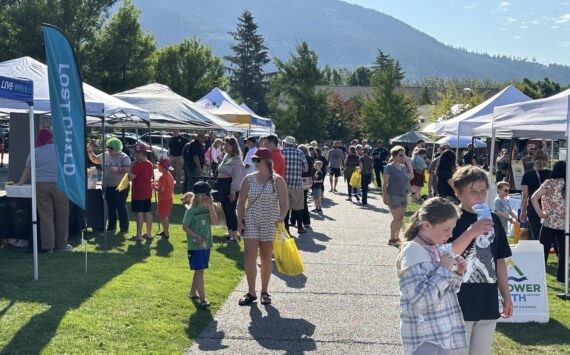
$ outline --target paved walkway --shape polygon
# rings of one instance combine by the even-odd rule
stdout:
[[[313,231],[302,235],[296,240],[305,264],[305,274],[294,277],[288,277],[274,271],[270,285],[273,302],[272,306],[263,306],[259,302],[251,307],[238,307],[238,299],[248,291],[245,277],[218,312],[214,320],[197,339],[187,353],[214,351],[221,353],[300,353],[304,352],[333,353],[359,353],[392,354],[401,353],[401,341],[399,335],[399,308],[398,285],[394,267],[397,249],[387,246],[390,216],[375,188],[369,201],[370,206],[366,208],[346,200],[345,185],[339,182],[341,194],[324,193],[327,200],[324,217],[312,221]]]

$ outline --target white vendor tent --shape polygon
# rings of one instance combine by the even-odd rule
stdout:
[[[203,97],[196,102],[197,105],[207,111],[213,114],[221,117],[231,122],[237,123],[248,124],[250,123],[251,114],[247,111],[240,107],[240,105],[231,98],[228,93],[216,87]]]
[[[250,135],[256,135],[270,134],[275,132],[275,126],[271,119],[263,117],[258,115],[244,103],[240,105],[241,108],[251,114],[250,123],[251,121],[251,128]]]
[[[447,143],[451,149],[460,148],[467,148],[469,144],[474,144],[474,148],[486,148],[487,144],[478,139],[474,139],[470,136],[446,136],[436,142],[436,144],[441,145]]]
[[[106,116],[110,124],[113,121],[120,121],[147,122],[149,118],[149,114],[147,111],[107,94],[89,85],[84,83],[83,88],[85,97],[86,113],[89,116],[100,117]],[[0,75],[30,79],[34,82],[34,106],[36,113],[40,112],[47,113],[51,111],[50,104],[48,80],[48,73],[46,65],[29,57],[23,57],[6,61],[0,63]],[[27,111],[27,105],[19,103],[3,104],[1,112],[5,113],[24,110]]]
[[[199,130],[210,130],[241,131],[241,129],[232,124],[208,112],[195,103],[171,90],[168,86],[157,83],[153,83],[112,95],[114,97],[147,110],[150,114],[151,125],[154,127],[177,128]]]
[[[436,126],[435,133],[437,136],[450,135],[467,136],[472,134],[474,129],[491,121],[493,116],[493,111],[494,107],[532,100],[532,99],[524,94],[512,85],[509,85],[503,90],[479,105],[463,113]]]
[[[434,142],[426,136],[416,131],[411,131],[390,139],[390,144],[404,143],[405,144],[416,144],[418,140],[422,140],[427,144],[433,144]]]
[[[516,138],[520,137],[531,138],[548,138],[566,140],[568,146],[570,134],[570,89],[548,98],[508,105],[494,108],[494,119],[491,125],[491,134],[492,138],[491,153],[491,157],[494,157],[494,151],[497,130],[503,135],[510,136]],[[569,290],[569,254],[567,251],[565,263],[565,292],[562,296],[566,299],[570,299]],[[564,249],[568,251],[569,244],[570,218],[565,218],[565,244]],[[570,210],[570,184],[567,179],[565,195],[565,200],[566,209]],[[570,178],[570,166],[567,154],[566,161],[566,176]],[[491,164],[490,171],[493,170],[494,159],[490,159]]]

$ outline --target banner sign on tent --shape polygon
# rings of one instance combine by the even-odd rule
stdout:
[[[499,322],[512,323],[534,322],[545,323],[549,322],[548,294],[543,250],[543,246],[537,241],[528,241],[522,240],[516,245],[511,245],[512,253],[512,257],[507,260],[508,283],[513,303],[513,317],[506,319],[499,319]]]
[[[57,28],[50,25],[43,25],[43,29],[48,69],[49,88],[52,119],[52,126],[58,162],[58,178],[57,185],[61,191],[65,193],[70,200],[81,208],[86,210],[86,178],[85,155],[85,108],[82,84],[73,49],[64,34]]]
[[[522,178],[525,172],[523,162],[519,160],[513,160],[511,163],[512,170],[514,182],[515,182],[515,189],[517,190],[521,190],[522,188]]]
[[[25,102],[31,104],[33,103],[33,82],[28,80],[23,80],[5,77],[6,76],[0,76],[0,97],[7,99],[21,102]]]

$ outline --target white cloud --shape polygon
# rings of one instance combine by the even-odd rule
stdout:
[[[463,8],[467,10],[472,10],[477,8],[481,4],[477,3],[471,3],[473,4],[464,5]]]
[[[534,25],[536,25],[540,23],[540,21],[538,20],[532,20],[530,23]]]
[[[559,43],[558,47],[562,48],[566,48],[570,47],[570,41],[567,41]]]
[[[502,7],[507,7],[511,4],[510,3],[509,1],[504,1],[500,2],[499,6]]]
[[[498,29],[501,31],[505,31],[508,29],[504,27],[502,27]]]
[[[570,6],[570,1],[564,1],[559,4],[562,6]]]
[[[565,23],[570,22],[570,13],[562,15],[556,20],[554,21],[558,24],[562,24]]]
[[[523,37],[519,35],[516,35],[514,36],[513,37],[514,40],[519,40],[523,39]]]
[[[561,26],[554,25],[549,27],[552,29],[559,29],[560,27]]]
[[[526,29],[530,27],[527,25],[522,25],[521,24],[520,29]]]
[[[509,24],[513,24],[517,22],[517,19],[514,18],[510,16],[504,18],[507,23]]]

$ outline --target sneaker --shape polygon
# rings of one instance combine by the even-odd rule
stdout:
[[[358,195],[358,194],[353,195],[355,196],[356,201],[360,201],[360,199]]]
[[[55,249],[55,251],[70,251],[74,248],[69,244],[68,244],[62,248]]]

